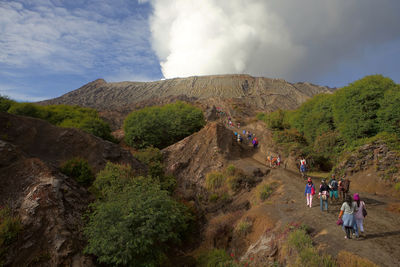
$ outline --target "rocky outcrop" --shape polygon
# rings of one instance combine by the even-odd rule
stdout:
[[[107,161],[128,164],[138,173],[144,173],[146,168],[127,151],[114,144],[78,130],[56,127],[44,121],[32,118],[12,115],[0,112],[0,207],[9,206],[15,215],[19,215],[23,228],[18,238],[10,247],[5,260],[5,265],[16,266],[93,266],[92,258],[83,254],[85,240],[82,233],[83,225],[82,217],[93,198],[86,188],[79,185],[71,178],[59,172],[59,165],[63,162],[74,157],[86,158],[95,172],[101,170],[105,165]]]

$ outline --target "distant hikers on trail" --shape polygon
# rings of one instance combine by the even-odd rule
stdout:
[[[267,163],[266,165],[272,168],[279,167],[280,167],[282,160],[280,155],[276,156],[271,156],[268,152],[267,155],[266,159]]]
[[[311,208],[312,206],[312,201],[313,197],[315,194],[315,187],[313,183],[311,178],[309,177],[308,176],[306,187],[305,185],[305,190],[304,195],[306,196],[306,200],[307,206]]]

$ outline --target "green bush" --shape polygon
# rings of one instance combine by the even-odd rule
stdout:
[[[380,124],[378,117],[379,110],[384,99],[385,93],[396,88],[397,85],[390,79],[386,78],[381,75],[370,75],[372,76],[367,76],[341,89],[336,92],[333,107],[333,112],[336,125],[344,139],[349,143],[357,139],[367,137],[371,137],[375,135],[379,132]],[[393,106],[388,109],[393,110]],[[382,118],[385,117],[382,113]]]
[[[84,185],[88,185],[92,183],[94,179],[94,175],[91,169],[87,160],[80,158],[74,158],[67,161],[61,165],[61,172],[65,174],[70,177],[74,178],[78,183]]]
[[[251,232],[252,227],[252,223],[250,221],[246,220],[242,220],[236,225],[235,230],[240,235],[244,236]]]
[[[96,254],[99,262],[112,265],[133,266],[157,266],[166,258],[165,253],[171,246],[179,244],[182,236],[187,228],[191,217],[185,207],[172,199],[167,191],[161,189],[159,184],[148,178],[134,177],[129,167],[108,163],[104,172],[100,172],[94,184],[102,192],[104,197],[91,205],[92,212],[88,216],[88,223],[83,231],[89,241],[84,253]]]
[[[161,149],[172,144],[201,129],[205,123],[202,111],[192,105],[181,102],[175,102],[177,103],[167,105],[160,107],[149,107],[133,112],[127,116],[124,123],[125,139],[126,143],[131,146],[137,148],[143,148],[149,146],[153,146]]]
[[[0,95],[0,112],[6,112],[8,111],[10,107],[16,103],[15,101],[11,100],[6,96],[4,96]]]
[[[221,172],[214,171],[207,174],[206,179],[206,188],[209,190],[213,191],[221,187],[224,183],[226,178],[225,177]]]
[[[230,164],[226,169],[227,176],[228,175],[234,175],[236,170],[236,167],[232,164]]]
[[[5,109],[10,104],[9,108],[7,109],[9,113],[17,115],[28,116],[45,120],[55,125],[62,127],[77,128],[94,135],[109,141],[116,142],[114,137],[111,134],[111,129],[108,123],[107,123],[100,118],[96,110],[89,108],[84,108],[76,106],[60,105],[56,105],[42,106],[31,103],[19,103],[5,99],[0,96],[0,109]]]
[[[267,184],[262,186],[261,187],[259,192],[259,196],[262,201],[264,201],[268,198],[270,197],[270,196],[273,192],[273,188],[270,184]]]
[[[152,145],[148,147],[135,152],[134,156],[138,159],[143,163],[147,165],[148,169],[148,173],[151,177],[159,182],[161,186],[161,188],[170,192],[173,192],[176,186],[176,178],[171,175],[166,175],[164,171],[163,156],[161,152],[158,148],[154,148]]]
[[[4,257],[5,257],[10,245],[16,240],[18,236],[22,229],[22,224],[19,218],[12,215],[11,210],[7,207],[0,207],[0,266],[2,266]]]
[[[330,255],[324,254],[321,255],[313,246],[311,237],[307,233],[304,229],[297,229],[289,233],[287,242],[289,247],[293,250],[295,250],[297,254],[296,261],[296,265],[298,266],[329,267],[333,267],[337,265]]]
[[[395,190],[400,191],[400,182],[399,182],[397,183],[396,183],[394,187],[395,187]]]
[[[202,267],[214,267],[231,266],[229,265],[228,265],[232,260],[225,250],[221,249],[213,249],[213,250],[205,252],[200,255],[197,260],[197,266]]]

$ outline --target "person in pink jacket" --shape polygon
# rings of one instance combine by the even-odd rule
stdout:
[[[315,187],[310,177],[308,177],[307,183],[305,187],[305,190],[304,195],[306,196],[307,206],[312,207],[312,200],[313,196],[315,193]]]
[[[358,193],[355,193],[353,196],[353,200],[355,201],[357,205],[356,207],[356,211],[354,215],[356,224],[357,234],[360,234],[365,237],[363,223],[365,216],[364,218],[363,209],[367,210],[366,209],[366,206],[364,201],[361,201]]]

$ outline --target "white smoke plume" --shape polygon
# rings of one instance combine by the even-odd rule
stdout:
[[[150,18],[150,24],[152,35],[152,45],[160,61],[162,72],[165,78],[182,77],[197,75],[245,73],[257,76],[284,78],[288,80],[315,80],[315,77],[335,68],[342,61],[364,57],[364,50],[400,39],[399,31],[400,19],[400,1],[396,0],[239,0],[144,0],[140,2],[150,2],[153,8],[153,12]]]

